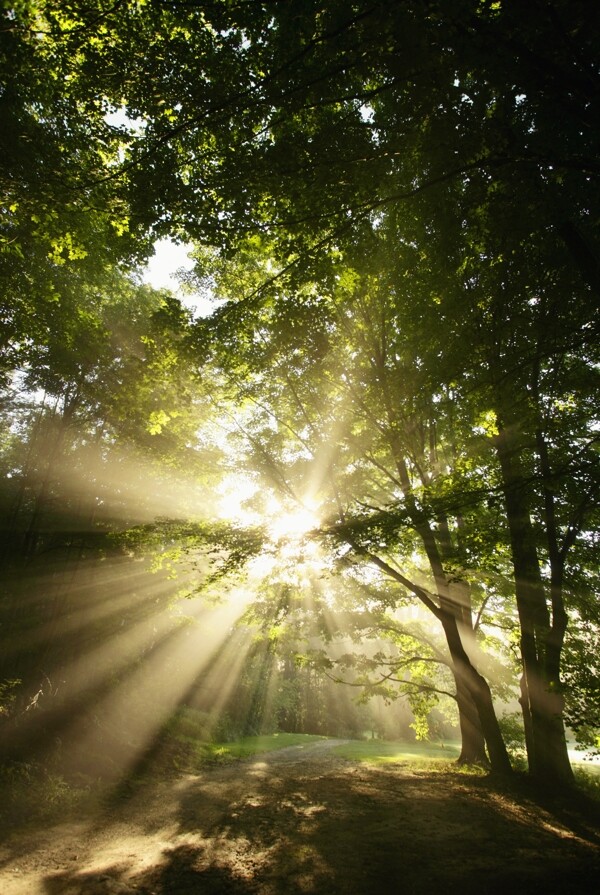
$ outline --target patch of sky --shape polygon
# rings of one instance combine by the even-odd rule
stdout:
[[[154,254],[142,272],[142,281],[158,289],[165,288],[175,293],[185,307],[189,308],[196,317],[209,316],[215,309],[215,302],[208,296],[182,289],[180,273],[192,271],[195,263],[190,256],[192,245],[183,243],[177,243],[168,238],[157,240],[154,246]]]
[[[373,107],[369,104],[364,104],[359,107],[359,111],[364,122],[372,122],[374,117],[374,111]]]
[[[129,114],[124,106],[110,108],[110,111],[105,112],[105,120],[110,126],[126,130],[129,134],[134,134],[142,132],[145,126],[144,120],[140,117],[133,117]]]

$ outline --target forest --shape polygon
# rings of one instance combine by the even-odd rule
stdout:
[[[516,777],[544,795],[576,800],[594,781],[573,767],[600,754],[600,330],[600,7],[592,0],[528,0],[529,13],[510,0],[6,0],[0,30],[0,520],[0,784],[6,794],[0,827],[26,820],[35,800],[63,803],[75,793],[189,768],[244,738],[296,735],[456,746],[456,766],[509,786]],[[187,253],[172,289],[151,285],[145,265],[165,244]]]

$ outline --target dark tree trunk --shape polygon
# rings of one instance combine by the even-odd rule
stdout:
[[[524,472],[520,455],[522,444],[519,440],[517,422],[511,420],[512,424],[496,440],[496,448],[501,470],[510,537],[515,583],[515,592],[521,632],[520,644],[523,667],[521,686],[521,701],[525,726],[529,768],[532,775],[542,780],[569,785],[573,783],[573,774],[568,755],[563,717],[563,700],[560,691],[560,655],[566,627],[566,617],[562,604],[561,594],[555,591],[552,596],[553,616],[551,620],[530,514],[527,477]]]
[[[458,764],[471,764],[485,767],[489,766],[489,762],[485,747],[485,740],[476,705],[467,687],[460,677],[456,675],[455,679],[457,694],[457,702],[461,735],[461,752],[458,760]]]
[[[452,613],[442,610],[440,614],[440,620],[443,626],[456,675],[463,681],[477,709],[482,732],[485,739],[492,771],[506,776],[512,772],[510,761],[497,719],[489,686],[486,681],[473,666],[463,646],[456,618]]]
[[[520,694],[519,703],[521,707],[524,727],[526,751],[528,756],[533,755],[535,751],[534,746],[534,740],[531,713],[529,703],[527,683],[524,672],[520,679]]]

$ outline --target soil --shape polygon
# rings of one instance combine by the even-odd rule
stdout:
[[[34,831],[15,830],[0,850],[0,892],[4,895],[245,895],[305,895],[312,892],[333,895],[393,895],[527,893],[593,893],[600,882],[600,821],[596,806],[572,798],[541,799],[524,781],[500,785],[488,777],[420,770],[405,764],[370,766],[340,759],[331,751],[339,741],[331,740],[292,748],[146,786],[118,797],[96,815]]]

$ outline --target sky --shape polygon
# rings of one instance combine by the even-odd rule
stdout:
[[[168,288],[176,292],[178,288],[178,283],[174,276],[176,270],[182,267],[189,269],[193,268],[193,263],[187,255],[191,248],[189,245],[179,245],[168,239],[161,239],[155,243],[155,254],[150,260],[143,273],[143,281],[157,288]]]
[[[168,288],[179,297],[183,305],[189,308],[197,315],[201,316],[210,314],[214,309],[214,305],[205,298],[198,295],[193,295],[180,289],[179,284],[175,276],[175,272],[182,267],[190,270],[193,266],[193,261],[187,256],[192,246],[184,244],[177,244],[166,238],[156,241],[155,246],[155,253],[142,273],[142,280],[155,288]]]
[[[215,308],[204,299],[189,294],[183,294],[174,275],[177,270],[183,267],[189,269],[193,268],[193,262],[188,258],[188,253],[191,249],[191,245],[177,244],[168,238],[157,240],[154,246],[155,253],[142,273],[143,282],[147,283],[156,288],[167,288],[176,293],[184,305],[199,315],[207,315]],[[124,108],[117,108],[105,115],[106,121],[114,127],[125,128],[132,133],[139,132],[141,125],[140,120],[129,117]]]

